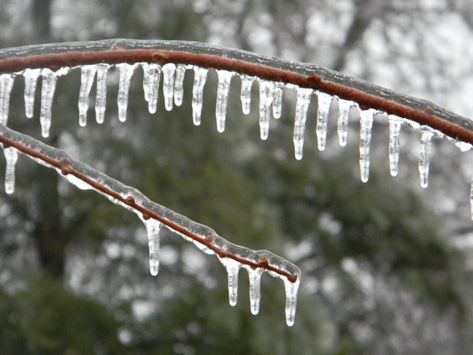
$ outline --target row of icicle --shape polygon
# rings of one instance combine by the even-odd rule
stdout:
[[[387,114],[372,109],[360,110],[355,102],[331,96],[326,93],[279,82],[273,82],[246,75],[240,75],[242,112],[246,115],[250,114],[252,85],[257,80],[259,84],[259,116],[260,138],[265,141],[268,137],[271,118],[277,119],[281,117],[283,91],[284,87],[296,90],[296,97],[293,139],[295,159],[302,160],[306,120],[311,98],[315,92],[317,99],[316,132],[318,149],[322,151],[326,148],[327,125],[333,99],[338,105],[337,132],[340,146],[346,146],[350,111],[354,108],[359,110],[360,122],[359,160],[361,181],[367,182],[369,178],[371,133],[374,116]],[[119,71],[119,86],[117,100],[119,122],[125,122],[127,117],[128,96],[132,75],[138,66],[142,67],[144,97],[148,104],[148,110],[153,115],[157,110],[158,96],[161,75],[165,110],[172,111],[173,105],[180,106],[183,101],[183,86],[186,69],[194,69],[194,78],[192,100],[192,115],[194,125],[200,125],[203,100],[203,93],[209,69],[190,65],[168,63],[162,66],[154,63],[138,63],[132,64],[122,63],[116,65]],[[20,73],[0,75],[0,124],[7,125],[10,98],[15,76],[22,73],[25,81],[24,96],[26,118],[33,118],[35,94],[38,78],[42,78],[41,93],[40,120],[42,137],[48,137],[51,125],[51,111],[57,78],[68,73],[69,67],[54,71],[46,69],[26,69]],[[107,93],[107,75],[112,65],[102,64],[81,66],[81,80],[78,103],[80,127],[86,126],[90,92],[96,77],[95,119],[98,124],[104,123]],[[228,272],[229,303],[234,307],[237,299],[238,272],[241,267],[246,267],[249,273],[251,313],[256,315],[259,310],[261,270],[249,268],[229,258],[219,258]],[[217,131],[224,133],[229,91],[232,77],[239,74],[230,71],[217,70],[218,82],[215,114]],[[418,127],[421,131],[419,162],[420,185],[425,189],[428,185],[428,179],[431,154],[431,139],[437,132],[427,127]],[[405,122],[412,123],[400,117],[389,115],[389,152],[390,172],[392,176],[398,175],[398,168],[400,145],[399,140],[401,125]],[[157,275],[159,268],[159,222],[149,219],[146,223],[149,244],[150,270],[152,275]],[[15,184],[15,166],[18,156],[15,148],[4,148],[6,162],[5,190],[9,194],[13,193]],[[294,324],[296,297],[299,281],[293,283],[283,278],[285,282],[286,296],[286,320],[288,325]],[[466,151],[472,146],[461,143],[459,147]],[[471,196],[473,214],[473,184]]]

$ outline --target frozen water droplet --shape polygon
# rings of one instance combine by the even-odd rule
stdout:
[[[97,74],[96,97],[95,104],[96,122],[101,125],[104,121],[104,117],[106,106],[107,81],[107,77],[110,66],[109,64],[97,64]]]
[[[282,102],[283,88],[283,84],[281,83],[276,83],[274,84],[273,97],[273,101],[272,105],[273,113],[273,117],[278,120],[281,116],[282,110]]]
[[[151,275],[156,276],[159,271],[159,260],[160,238],[159,234],[160,232],[161,223],[151,218],[145,221],[147,232],[149,251],[149,259],[150,271]]]
[[[43,137],[48,138],[51,124],[51,116],[52,106],[57,80],[57,74],[51,70],[47,68],[41,70],[42,82],[41,100],[40,119],[41,128]]]
[[[226,113],[227,109],[228,97],[231,79],[234,73],[229,71],[223,70],[217,70],[218,80],[217,94],[216,105],[216,117],[217,131],[221,133],[224,132],[225,128]]]
[[[131,78],[133,74],[136,67],[136,64],[121,63],[117,65],[119,72],[119,84],[117,100],[118,110],[118,117],[120,122],[125,122],[127,117],[126,118],[127,112],[129,91]]]
[[[175,74],[174,89],[174,102],[176,106],[181,106],[183,101],[183,89],[185,73],[186,69],[186,65],[182,64],[178,64],[176,68]]]
[[[259,312],[260,304],[260,284],[262,272],[261,268],[252,269],[248,269],[249,281],[250,308],[252,314],[256,316]]]
[[[249,76],[245,75],[241,75],[240,77],[241,81],[241,94],[242,112],[246,115],[250,114],[251,102],[251,91],[252,85],[255,79],[254,77]]]
[[[0,124],[4,125],[6,126],[8,118],[10,102],[11,91],[13,86],[14,80],[14,76],[11,74],[1,74],[0,77]]]
[[[200,125],[201,121],[201,114],[203,102],[203,90],[207,79],[208,69],[195,66],[194,69],[194,74],[193,95],[192,102],[193,118],[193,122],[196,126]]]
[[[359,158],[361,181],[363,182],[367,182],[369,178],[370,158],[370,151],[371,133],[373,118],[375,111],[371,109],[366,110],[360,110],[360,141],[359,145],[360,159]]]
[[[355,104],[351,101],[338,98],[338,105],[339,109],[338,114],[337,130],[339,142],[340,146],[346,146],[347,142],[349,117],[350,110]]]
[[[260,131],[260,136],[261,140],[265,140],[268,138],[271,113],[271,106],[273,99],[274,83],[270,81],[260,80],[259,83],[259,105],[260,117],[259,121]]]
[[[25,110],[25,114],[27,118],[33,118],[34,105],[35,93],[37,84],[37,80],[40,74],[41,69],[27,69],[22,73],[24,78],[25,83],[24,94]]]
[[[238,278],[240,266],[240,263],[230,258],[220,258],[219,259],[226,269],[228,278],[228,284],[229,302],[230,306],[234,306],[237,304],[238,292]]]
[[[401,118],[391,115],[389,117],[389,150],[390,172],[391,176],[397,176],[398,172],[398,168],[400,148],[400,130],[402,122]]]
[[[331,96],[325,93],[318,91],[317,94],[318,99],[317,116],[316,132],[318,145],[318,150],[323,151],[326,145],[327,127],[328,118],[330,106],[332,98]]]
[[[4,155],[6,160],[5,183],[5,192],[8,194],[13,194],[15,189],[15,169],[16,163],[18,159],[18,152],[14,147],[4,148]]]
[[[82,127],[86,126],[87,120],[87,114],[89,102],[89,96],[90,92],[94,79],[97,68],[97,65],[85,65],[81,67],[81,81],[79,93],[78,107],[79,111],[79,125]]]
[[[307,116],[307,112],[310,102],[310,98],[312,93],[312,89],[301,88],[297,88],[297,93],[295,113],[295,120],[294,127],[293,140],[295,152],[295,158],[298,160],[302,159],[303,153],[304,137],[305,125]]]
[[[163,65],[162,69],[163,75],[163,92],[165,105],[165,109],[170,112],[173,108],[174,81],[174,78],[176,69],[176,65],[172,63],[168,63]]]
[[[154,114],[157,109],[158,96],[159,90],[159,85],[161,73],[161,65],[154,63],[142,63],[143,75],[143,88],[145,100],[148,102],[148,109],[149,113]]]
[[[423,129],[421,136],[420,145],[419,164],[419,168],[420,184],[422,188],[427,188],[428,186],[429,169],[431,156],[431,139],[434,133],[428,129]]]
[[[290,282],[287,278],[283,278],[285,288],[286,300],[285,308],[286,322],[289,327],[294,325],[296,311],[297,299],[297,295],[300,282],[300,277],[294,282]]]

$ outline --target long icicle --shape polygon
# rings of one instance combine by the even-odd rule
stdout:
[[[175,74],[174,89],[174,104],[177,106],[181,106],[183,101],[184,77],[185,77],[186,65],[182,64],[178,64],[176,68]]]
[[[360,156],[359,161],[360,169],[361,181],[365,183],[369,180],[370,157],[370,153],[371,133],[372,128],[373,118],[375,111],[371,109],[366,110],[360,110],[360,135],[359,150]]]
[[[148,110],[150,114],[156,113],[157,109],[158,96],[159,90],[159,85],[161,73],[161,65],[154,63],[142,63],[143,75],[143,85],[144,97],[148,104]]]
[[[97,68],[97,65],[86,65],[81,67],[81,81],[79,93],[78,107],[79,111],[79,124],[81,127],[85,127],[87,122],[87,114],[89,103],[89,98],[90,92],[94,79]]]
[[[10,101],[11,91],[13,86],[14,80],[14,76],[11,74],[1,74],[0,77],[0,124],[4,125],[8,124],[7,123],[9,112]]]
[[[289,327],[293,326],[295,321],[296,308],[297,304],[297,295],[300,283],[300,278],[296,282],[292,282],[286,279],[283,279],[285,289],[286,299],[285,308],[286,322]]]
[[[255,79],[256,78],[246,75],[242,75],[240,76],[241,82],[241,92],[240,99],[241,97],[242,110],[243,114],[247,115],[250,113],[251,105],[251,91],[252,85]]]
[[[150,271],[151,275],[156,276],[159,271],[159,257],[160,241],[160,237],[159,232],[160,234],[161,223],[153,219],[147,219],[145,223],[147,231],[148,242],[149,252],[149,263]]]
[[[278,120],[281,116],[282,112],[282,104],[283,86],[284,88],[283,83],[278,82],[274,84],[273,99],[272,107],[273,111],[273,117]]]
[[[52,113],[51,115],[52,106],[57,79],[57,74],[50,69],[46,68],[41,71],[42,80],[41,103],[40,116],[40,120],[42,135],[45,138],[49,137],[49,133],[51,125],[51,121]]]
[[[350,111],[354,104],[352,101],[350,101],[338,98],[338,109],[339,107],[338,114],[337,129],[339,144],[341,147],[346,146],[347,142]]]
[[[325,150],[326,144],[327,129],[327,125],[329,113],[332,97],[329,95],[318,90],[317,95],[318,99],[317,112],[317,121],[316,128],[317,142],[319,151]]]
[[[5,192],[8,194],[13,194],[15,189],[15,169],[16,163],[18,159],[18,152],[15,148],[11,147],[5,147],[4,150],[4,155],[6,160],[5,181]]]
[[[168,63],[162,66],[163,80],[163,92],[165,107],[166,111],[172,111],[173,107],[174,81],[176,65],[172,63]]]
[[[273,101],[273,97],[274,83],[270,81],[260,80],[259,83],[259,110],[260,116],[259,120],[260,132],[260,139],[265,141],[268,137],[269,133],[270,120],[271,114],[271,105]]]
[[[108,71],[111,66],[108,64],[97,64],[97,78],[96,93],[95,108],[96,122],[101,125],[104,121],[105,112],[106,108],[107,82]]]
[[[194,69],[194,76],[193,93],[192,102],[193,122],[196,126],[200,125],[201,121],[201,116],[203,101],[203,91],[207,78],[208,70],[209,69],[195,66]]]
[[[310,102],[310,98],[312,93],[312,89],[297,88],[297,93],[295,113],[295,117],[293,139],[295,154],[295,158],[298,160],[302,159],[303,155],[304,136],[306,119],[307,117],[307,112]]]
[[[118,111],[118,117],[120,122],[125,122],[127,118],[128,98],[131,78],[133,74],[136,67],[136,64],[121,63],[116,66],[119,68],[119,86],[117,99]]]
[[[423,188],[427,188],[429,183],[429,170],[431,155],[431,139],[433,136],[433,132],[426,128],[422,132],[420,142],[419,167],[420,186]]]
[[[234,306],[237,304],[238,294],[238,282],[239,270],[242,265],[238,262],[230,258],[219,258],[220,261],[224,266],[226,268],[228,281],[228,288],[229,302],[230,306]]]
[[[257,315],[259,313],[261,296],[260,289],[260,285],[262,270],[258,268],[254,269],[248,269],[249,280],[249,284],[250,310],[253,315]]]
[[[27,69],[23,71],[24,83],[24,96],[25,110],[25,114],[27,118],[33,118],[34,106],[35,95],[39,74],[40,76],[41,69]]]
[[[220,133],[224,132],[225,128],[226,114],[227,110],[228,98],[230,83],[234,72],[223,70],[217,70],[218,80],[217,94],[216,105],[216,119],[217,131]]]
[[[396,116],[390,115],[389,118],[389,151],[390,173],[393,176],[397,176],[398,174],[399,157],[400,149],[400,130],[402,122],[400,118]]]

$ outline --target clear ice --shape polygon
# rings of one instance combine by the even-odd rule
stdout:
[[[133,74],[136,67],[136,64],[121,63],[117,65],[119,72],[119,84],[117,100],[118,110],[118,117],[120,122],[125,122],[127,117],[128,98],[131,78]]]
[[[246,75],[242,75],[240,76],[241,82],[241,96],[242,112],[246,115],[250,114],[251,102],[251,91],[252,85],[255,79],[256,78]]]
[[[254,269],[248,268],[249,282],[249,287],[250,307],[251,313],[256,316],[259,312],[260,304],[260,286],[261,276],[263,271],[259,268]]]
[[[25,87],[24,85],[24,96],[25,110],[25,114],[27,118],[32,118],[34,110],[34,103],[37,81],[41,71],[41,69],[26,69],[23,73]]]
[[[331,96],[325,93],[318,91],[317,94],[318,99],[317,112],[317,118],[316,131],[318,147],[319,150],[322,151],[325,149],[326,143],[327,129],[327,125],[330,107],[331,102],[332,98]]]
[[[270,81],[260,80],[259,83],[259,110],[260,116],[259,120],[260,132],[260,136],[261,140],[265,140],[268,138],[271,113],[271,106],[273,99],[274,83]]]
[[[149,251],[149,261],[150,271],[151,275],[156,276],[159,271],[159,259],[160,239],[159,232],[160,234],[161,223],[151,218],[145,221],[147,232]]]
[[[402,122],[402,119],[396,116],[390,115],[389,118],[389,151],[390,173],[393,177],[398,175],[398,168],[400,148],[400,130]]]
[[[186,69],[186,65],[182,64],[178,64],[175,71],[174,92],[174,104],[177,106],[181,106],[183,101],[183,89],[185,73]]]
[[[163,78],[163,93],[165,105],[165,109],[170,112],[173,108],[174,81],[174,78],[176,69],[176,65],[172,63],[168,63],[162,66]]]
[[[4,148],[4,155],[6,160],[5,181],[5,192],[8,194],[13,194],[15,189],[15,169],[16,163],[18,159],[18,152],[15,148],[11,147],[6,147],[8,148]]]
[[[360,156],[359,161],[360,169],[361,181],[366,183],[369,179],[370,157],[370,152],[371,132],[373,120],[373,117],[376,111],[371,109],[366,110],[360,110],[360,137],[359,148]]]
[[[303,153],[304,137],[305,125],[307,116],[307,112],[310,102],[311,95],[312,93],[312,89],[302,88],[297,88],[297,93],[295,113],[295,120],[294,127],[293,140],[295,152],[295,158],[298,160],[302,159]]]
[[[14,80],[14,76],[11,74],[1,74],[0,77],[0,124],[4,125],[6,126],[8,118],[10,102],[11,91],[13,86]]]
[[[49,137],[49,133],[51,124],[51,115],[52,106],[57,80],[57,74],[48,68],[44,68],[41,72],[42,80],[41,102],[40,117],[40,122],[41,126],[42,136],[46,138]]]
[[[203,91],[207,78],[208,70],[209,69],[195,66],[194,69],[194,76],[193,93],[192,102],[193,122],[196,126],[200,125],[201,121],[201,116],[203,101]]]
[[[81,81],[79,93],[78,107],[79,111],[79,124],[81,127],[85,127],[87,122],[87,114],[89,102],[89,97],[91,88],[94,80],[95,74],[97,70],[97,65],[85,65],[81,67]]]
[[[226,269],[228,278],[228,286],[229,302],[230,306],[234,306],[237,304],[238,292],[238,281],[239,271],[241,264],[233,259],[226,257],[219,259]]]
[[[294,282],[289,281],[286,277],[283,280],[284,284],[286,297],[285,312],[286,318],[286,322],[289,327],[293,326],[295,321],[296,308],[297,304],[297,295],[300,282],[299,278]]]
[[[338,113],[337,130],[339,142],[340,146],[346,146],[347,142],[349,117],[350,110],[354,105],[354,102],[338,98]]]
[[[282,110],[282,102],[283,88],[283,84],[281,83],[276,83],[274,84],[273,97],[273,101],[272,105],[273,113],[273,117],[278,120],[281,116]]]
[[[216,119],[217,131],[221,133],[225,131],[225,124],[227,107],[230,84],[233,74],[234,73],[229,71],[223,70],[217,70],[218,80],[217,94],[216,103]]]
[[[431,139],[434,133],[428,129],[423,129],[421,136],[420,145],[419,164],[419,168],[420,186],[423,188],[427,188],[428,186],[429,169],[431,156]]]
[[[161,65],[154,63],[142,63],[143,75],[143,85],[144,97],[148,104],[148,110],[150,114],[156,113],[157,109],[158,95],[159,91],[159,87],[161,72]]]
[[[97,76],[96,95],[95,106],[96,122],[101,125],[104,121],[104,117],[106,106],[107,84],[107,77],[110,66],[109,64],[97,64]]]

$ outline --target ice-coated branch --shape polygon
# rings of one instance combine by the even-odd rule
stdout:
[[[139,191],[69,156],[67,152],[47,145],[29,136],[10,129],[0,124],[0,142],[3,146],[7,160],[6,184],[8,193],[12,193],[14,188],[14,165],[18,151],[41,164],[54,169],[71,183],[81,189],[91,189],[107,197],[110,201],[135,213],[145,222],[148,234],[150,249],[150,268],[153,275],[158,274],[159,230],[161,225],[178,234],[186,240],[191,242],[206,253],[216,255],[225,267],[228,273],[230,304],[234,305],[236,301],[236,293],[238,269],[245,268],[251,277],[256,274],[260,275],[264,272],[283,280],[286,292],[286,322],[291,326],[294,322],[297,290],[301,279],[301,271],[297,266],[279,256],[265,250],[254,250],[231,243],[216,233],[213,229],[193,221],[182,215],[152,201]],[[259,303],[259,280],[253,282],[250,294],[253,314]]]
[[[33,45],[0,50],[0,73],[20,72],[26,69],[45,68],[55,70],[61,67],[71,67],[103,63],[111,64],[126,63],[132,64],[140,62],[155,63],[162,65],[169,63],[186,64],[229,71],[270,81],[296,85],[302,88],[309,88],[337,96],[342,99],[356,102],[363,109],[374,109],[411,120],[439,131],[454,139],[473,144],[473,122],[465,117],[455,114],[427,101],[399,94],[368,82],[312,64],[299,63],[272,57],[260,55],[240,50],[224,48],[204,43],[179,41],[111,39],[99,41]]]

